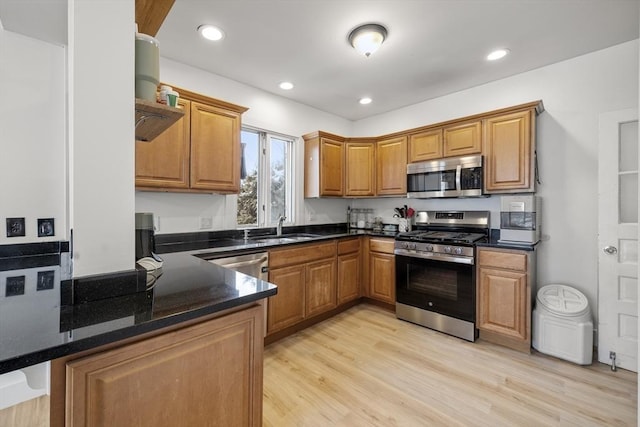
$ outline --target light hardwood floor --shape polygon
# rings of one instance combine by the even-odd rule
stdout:
[[[361,304],[339,315],[268,346],[265,352],[264,375],[264,426],[295,426],[591,426],[636,425],[637,375],[623,369],[612,373],[608,366],[597,363],[584,367],[538,353],[528,355],[480,341],[471,343],[396,319],[394,314],[374,306]]]

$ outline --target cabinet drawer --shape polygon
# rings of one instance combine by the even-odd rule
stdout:
[[[336,245],[335,241],[325,243],[315,244],[296,245],[288,248],[276,249],[269,251],[269,268],[271,269],[289,265],[301,264],[316,260],[333,257],[336,255]]]
[[[359,237],[354,239],[342,240],[338,241],[338,255],[356,252],[360,251],[360,241]]]
[[[481,249],[478,252],[479,265],[483,267],[490,267],[520,271],[527,271],[527,253],[512,251],[502,251]]]
[[[369,247],[370,251],[374,252],[378,252],[392,254],[394,253],[394,239],[387,239],[371,238],[369,242]]]

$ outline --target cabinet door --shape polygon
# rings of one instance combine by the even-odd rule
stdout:
[[[297,265],[295,266],[270,270],[269,275],[269,282],[276,284],[278,287],[277,295],[269,298],[268,303],[268,319],[267,332],[268,334],[285,328],[299,322],[305,318],[305,265]]]
[[[180,188],[185,189],[189,187],[190,137],[190,102],[179,98],[178,107],[184,109],[184,116],[153,140],[149,142],[135,141],[135,168],[136,174],[135,183],[136,187],[167,188]]]
[[[378,195],[402,195],[406,194],[407,175],[407,138],[404,136],[377,142],[376,147],[377,166],[376,169],[376,191]]]
[[[443,157],[443,133],[442,129],[436,129],[410,135],[408,146],[409,147],[408,158],[408,163],[439,159]]]
[[[532,111],[524,111],[503,116],[485,119],[484,123],[485,135],[485,146],[484,150],[485,160],[485,193],[524,192],[534,191],[535,181],[532,176],[533,151],[532,142]]]
[[[342,255],[338,257],[337,303],[339,305],[351,301],[360,297],[361,264],[361,260],[359,252]]]
[[[528,311],[527,302],[527,273],[521,272],[489,268],[479,268],[478,288],[477,327],[482,330],[498,333],[504,336],[525,341],[529,339],[527,324],[527,315]]]
[[[343,196],[344,192],[343,186],[344,176],[344,147],[342,142],[336,141],[324,137],[320,139],[320,157],[320,196]]]
[[[395,305],[395,259],[394,255],[385,254],[374,252],[370,252],[370,284],[369,297]]]
[[[318,261],[307,264],[306,269],[306,288],[305,292],[306,298],[306,317],[310,317],[317,314],[327,311],[336,307],[336,261],[334,257],[330,259]]]
[[[240,141],[241,119],[239,113],[208,105],[192,102],[191,109],[191,188],[227,193],[239,193],[240,173]]]
[[[200,426],[211,425],[213,419],[218,426],[258,426],[262,425],[262,307],[260,306],[132,344],[95,354],[67,363],[66,406],[66,425],[87,427],[108,426]]]
[[[372,142],[349,142],[345,144],[345,196],[375,196],[375,144]]]
[[[452,126],[444,128],[444,157],[459,156],[481,153],[482,149],[482,137],[481,128],[482,124],[479,120],[478,122],[466,123]]]

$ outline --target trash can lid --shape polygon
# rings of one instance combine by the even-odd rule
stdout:
[[[585,295],[578,290],[569,286],[558,284],[552,284],[542,287],[537,294],[537,302],[553,313],[562,316],[579,316],[589,312],[589,304]]]

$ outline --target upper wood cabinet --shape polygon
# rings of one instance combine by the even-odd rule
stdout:
[[[375,142],[371,141],[349,141],[345,143],[345,196],[375,196],[375,173],[376,169],[375,162]]]
[[[241,122],[239,113],[218,107],[196,102],[191,104],[191,188],[207,190],[214,190],[231,193],[239,193],[240,177],[240,140]]]
[[[180,94],[179,107],[184,108],[185,116],[150,142],[136,141],[136,189],[146,190],[185,191],[196,192],[239,193],[240,179],[240,147],[241,115],[246,108],[204,96],[179,88],[175,88]]]
[[[432,160],[443,158],[443,129],[434,129],[409,135],[408,150],[408,163]]]
[[[484,137],[485,143],[484,147],[485,163],[485,193],[535,192],[535,178],[534,173],[535,149],[534,145],[535,137],[535,117],[533,108],[528,110],[488,118],[484,120]]]
[[[178,101],[178,107],[184,111],[184,116],[173,125],[150,142],[137,141],[135,145],[135,166],[136,174],[135,183],[136,187],[145,187],[171,189],[188,189],[189,185],[191,102],[181,98]]]
[[[313,134],[304,135],[305,145],[305,187],[304,197],[311,198],[329,196],[344,196],[344,138],[326,133],[322,132],[318,132]]]
[[[389,139],[381,140],[376,143],[376,195],[402,195],[406,194],[407,148],[407,136],[400,136]]]
[[[443,151],[444,157],[460,156],[481,153],[482,149],[482,121],[475,121],[473,122],[465,123],[448,126],[443,129]]]

